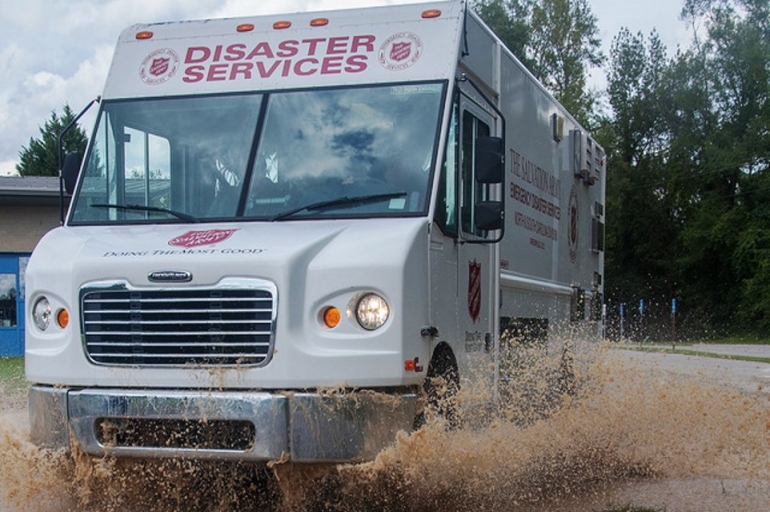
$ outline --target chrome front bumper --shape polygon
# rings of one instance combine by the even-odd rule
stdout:
[[[70,442],[76,442],[83,451],[93,456],[140,457],[180,457],[256,461],[287,460],[294,462],[355,462],[373,459],[379,451],[393,443],[399,430],[409,431],[412,427],[417,405],[417,395],[411,388],[395,393],[361,391],[345,393],[271,392],[168,390],[83,389],[77,390],[55,387],[32,386],[28,395],[32,442],[42,447],[71,449]],[[140,429],[148,430],[140,435],[134,431]],[[196,438],[193,444],[188,443],[190,436]]]

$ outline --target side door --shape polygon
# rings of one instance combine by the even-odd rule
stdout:
[[[496,379],[496,360],[499,326],[499,255],[497,242],[503,234],[501,229],[484,229],[488,224],[482,217],[488,216],[490,211],[483,209],[497,202],[502,209],[502,167],[500,171],[500,181],[493,182],[486,176],[482,157],[488,150],[485,143],[493,137],[502,137],[502,121],[489,105],[470,94],[461,94],[459,106],[459,151],[458,172],[459,220],[459,241],[457,248],[458,329],[463,343],[463,357],[467,366],[465,374],[483,381],[486,389],[493,389]],[[502,148],[498,158],[502,160]]]

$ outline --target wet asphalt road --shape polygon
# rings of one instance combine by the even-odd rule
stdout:
[[[629,345],[629,350],[614,350],[618,357],[632,361],[636,366],[654,368],[667,374],[695,378],[703,382],[726,387],[733,387],[742,392],[770,394],[770,363],[734,360],[716,357],[708,357],[708,354],[760,357],[770,358],[770,345],[725,345],[698,344],[685,346],[677,345],[678,349],[689,353],[661,353],[632,350],[636,345]],[[692,355],[688,352],[704,352],[704,355]]]

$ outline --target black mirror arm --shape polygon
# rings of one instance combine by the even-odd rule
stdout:
[[[90,101],[87,105],[61,132],[58,137],[57,164],[58,164],[60,191],[60,223],[64,224],[64,185],[62,173],[63,138],[66,134],[92,106],[93,104],[101,101],[101,96],[97,96],[96,98]]]

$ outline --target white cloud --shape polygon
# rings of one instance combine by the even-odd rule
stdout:
[[[4,161],[0,161],[0,176],[7,176],[18,175],[17,170],[16,172],[15,166],[17,162],[14,160],[8,160]]]

